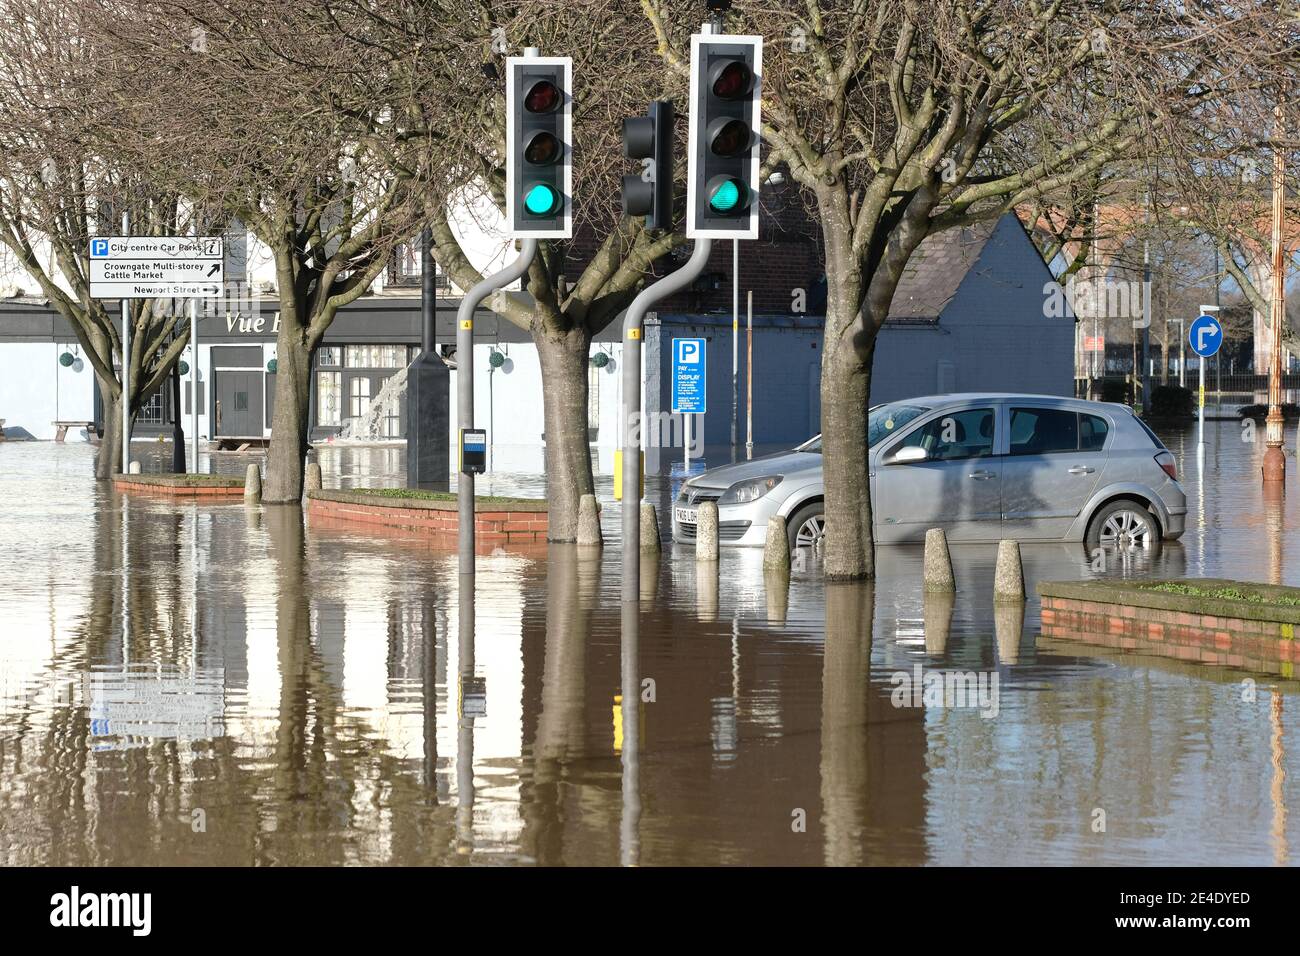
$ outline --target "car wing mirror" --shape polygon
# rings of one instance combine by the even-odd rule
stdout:
[[[897,464],[912,463],[924,461],[928,458],[927,450],[919,446],[907,446],[898,450],[889,460],[889,464]]]

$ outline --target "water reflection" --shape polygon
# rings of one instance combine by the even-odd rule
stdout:
[[[585,554],[570,545],[480,557],[473,608],[461,588],[454,555],[411,540],[305,527],[297,508],[180,505],[118,497],[94,484],[76,445],[0,446],[0,620],[0,862],[90,864],[738,864],[1291,862],[1293,759],[1284,744],[1295,732],[1294,680],[1039,636],[1036,581],[1111,576],[1223,575],[1300,584],[1294,494],[1267,503],[1258,485],[1258,450],[1239,443],[1220,446],[1211,422],[1203,471],[1186,477],[1198,513],[1183,541],[1124,561],[1099,561],[1079,546],[1025,545],[1021,554],[1031,598],[1024,606],[993,604],[994,547],[954,546],[957,595],[939,599],[920,590],[920,549],[882,549],[875,586],[824,585],[813,569],[765,578],[758,553],[728,551],[703,572],[689,550],[669,545],[658,560],[644,559],[639,611],[620,604],[617,548]],[[994,719],[966,707],[893,706],[893,677],[914,669],[998,675],[1001,701]],[[326,483],[394,476],[391,448],[371,461],[351,448]],[[1092,834],[1088,814],[1106,807],[1110,832]],[[618,523],[602,484],[606,522]]]

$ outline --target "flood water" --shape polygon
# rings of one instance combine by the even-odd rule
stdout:
[[[644,704],[621,708],[618,506],[604,477],[599,480],[608,542],[602,557],[547,545],[480,557],[473,634],[459,633],[456,555],[409,538],[306,528],[298,508],[181,504],[118,495],[91,480],[92,449],[85,444],[0,443],[0,864],[136,864],[1290,864],[1295,858],[1300,685],[1286,679],[1040,638],[1036,597],[1019,614],[993,608],[994,546],[955,547],[956,601],[924,600],[919,549],[882,549],[874,585],[823,585],[814,566],[796,571],[787,591],[765,585],[759,552],[724,550],[717,578],[698,573],[690,550],[668,548],[646,581],[637,635]],[[1027,583],[1108,575],[1221,576],[1300,585],[1300,492],[1292,456],[1285,500],[1265,502],[1257,476],[1263,445],[1241,443],[1237,424],[1209,423],[1203,464],[1198,470],[1194,430],[1162,436],[1178,456],[1191,507],[1186,537],[1151,556],[1097,568],[1081,546],[1023,546]],[[323,450],[326,486],[401,484],[400,447]],[[997,686],[981,707],[891,699],[904,678],[937,672],[976,672]],[[497,475],[479,490],[541,492],[541,478]],[[230,456],[213,467],[239,473],[250,459]],[[667,503],[666,482],[651,480],[650,494]]]

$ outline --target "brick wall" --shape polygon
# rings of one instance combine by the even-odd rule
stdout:
[[[115,491],[172,498],[197,499],[206,501],[243,499],[244,491],[242,480],[233,485],[224,485],[207,482],[191,484],[176,482],[167,482],[147,477],[120,476],[113,478],[113,487]]]
[[[1041,613],[1042,631],[1045,636],[1158,655],[1188,661],[1293,677],[1295,664],[1300,658],[1300,648],[1295,639],[1296,626],[1290,623],[1232,618],[1156,608],[1140,607],[1044,595]]]
[[[366,526],[414,531],[437,537],[445,536],[453,545],[458,529],[458,513],[453,503],[451,508],[430,508],[398,499],[391,505],[384,503],[373,504],[330,500],[312,497],[308,501],[307,515],[311,524]],[[546,511],[492,511],[478,510],[475,515],[475,542],[490,545],[522,543],[545,543],[549,521]]]

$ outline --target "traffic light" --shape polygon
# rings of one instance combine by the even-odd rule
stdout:
[[[571,94],[572,58],[511,57],[507,59],[507,221],[511,238],[570,238],[572,234],[572,103]]]
[[[649,116],[625,118],[623,125],[624,154],[629,158],[651,161],[640,174],[624,175],[622,193],[623,213],[630,216],[646,216],[646,229],[671,229],[673,224],[673,135],[674,113],[671,101],[656,101],[649,106]]]
[[[687,217],[687,237],[706,236],[717,238],[757,239],[758,222],[760,98],[762,37],[699,34],[692,36],[691,99]]]

